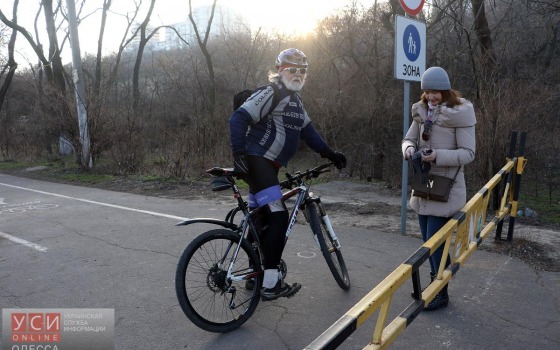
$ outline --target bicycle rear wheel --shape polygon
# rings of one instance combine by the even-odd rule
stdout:
[[[242,241],[233,271],[233,278],[227,278],[227,271],[232,258],[240,240],[239,234],[226,229],[215,229],[202,234],[192,241],[184,251],[179,261],[176,273],[176,291],[179,303],[186,316],[197,326],[207,331],[221,333],[230,331],[239,327],[249,319],[258,305],[260,298],[260,290],[262,283],[262,271],[258,254],[246,240]],[[252,278],[255,282],[251,288],[246,290],[246,281]]]
[[[322,252],[328,266],[333,276],[340,287],[344,290],[348,290],[350,287],[350,278],[340,249],[336,247],[331,236],[323,223],[319,213],[319,209],[317,203],[312,203],[307,207],[309,219],[309,223],[314,234],[316,236]]]

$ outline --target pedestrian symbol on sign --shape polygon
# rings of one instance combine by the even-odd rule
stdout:
[[[416,43],[413,38],[412,35],[412,33],[409,33],[408,46],[408,53],[413,55],[416,54]]]
[[[421,44],[420,35],[418,31],[414,25],[408,25],[404,31],[403,40],[403,46],[404,52],[407,58],[412,62],[416,61],[418,59],[421,48]]]

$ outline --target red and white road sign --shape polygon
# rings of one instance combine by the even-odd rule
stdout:
[[[409,14],[413,16],[416,16],[422,9],[425,0],[400,0],[400,3],[404,10]]]

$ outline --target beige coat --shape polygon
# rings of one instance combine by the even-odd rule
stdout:
[[[424,141],[421,137],[427,115],[427,106],[421,102],[415,103],[412,107],[412,114],[413,122],[402,142],[402,150],[403,154],[408,147],[413,146],[416,150],[426,148],[436,150],[436,157],[429,174],[440,175],[453,179],[458,168],[460,168],[447,202],[440,202],[411,196],[410,203],[412,209],[418,214],[445,217],[452,217],[466,202],[466,189],[463,166],[474,161],[476,144],[475,137],[475,129],[476,119],[472,103],[461,98],[462,105],[449,108],[444,104],[436,107],[432,116],[433,124],[429,141]]]

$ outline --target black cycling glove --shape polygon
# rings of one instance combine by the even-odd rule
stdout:
[[[247,159],[248,158],[244,155],[240,155],[242,156],[238,156],[234,157],[234,172],[241,176],[249,175],[249,167]]]
[[[321,152],[321,156],[322,158],[326,158],[333,162],[336,168],[340,170],[340,169],[345,168],[347,164],[347,160],[344,154],[340,152],[336,152],[330,149],[326,150],[328,151]]]

